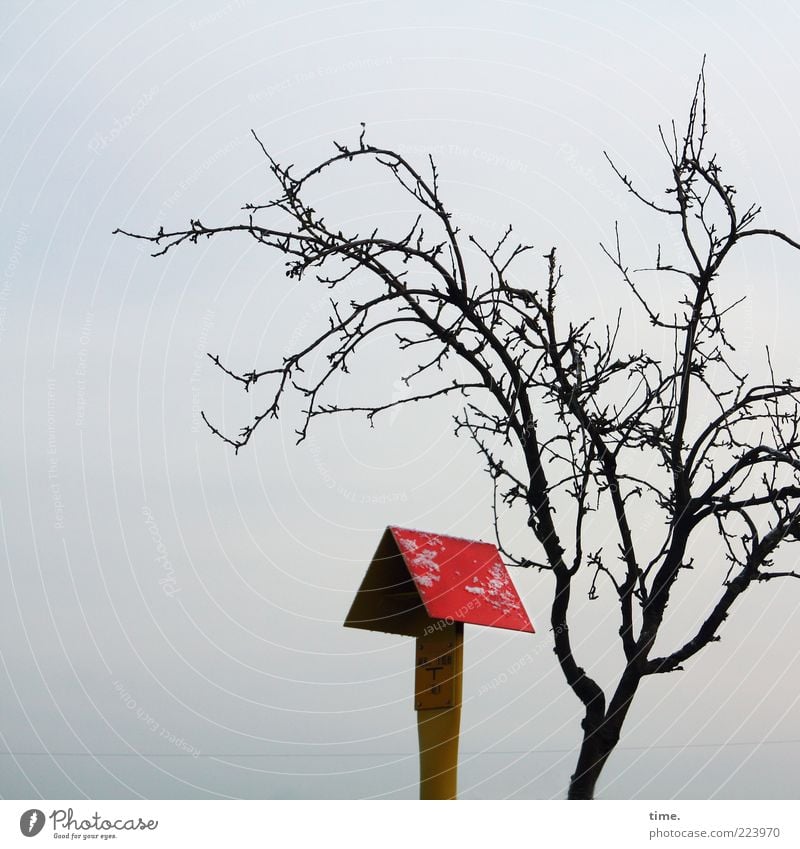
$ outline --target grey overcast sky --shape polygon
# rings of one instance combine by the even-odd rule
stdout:
[[[262,396],[242,396],[203,356],[208,349],[241,370],[273,362],[319,319],[323,293],[285,281],[280,257],[233,236],[151,260],[142,244],[110,235],[116,226],[137,230],[234,220],[241,203],[267,198],[272,189],[251,126],[279,158],[310,167],[366,124],[372,141],[399,147],[418,160],[436,154],[444,195],[464,229],[491,242],[509,222],[544,252],[556,244],[567,275],[569,304],[602,320],[625,308],[627,339],[637,338],[636,312],[597,248],[619,220],[632,255],[651,260],[658,229],[614,179],[601,154],[605,148],[648,189],[659,191],[667,177],[656,124],[683,117],[705,52],[713,142],[742,199],[763,205],[764,223],[798,235],[798,9],[789,0],[685,2],[381,2],[61,2],[4,0],[0,14],[0,82],[5,119],[0,130],[0,324],[2,456],[0,487],[0,794],[4,797],[413,798],[417,774],[411,640],[340,627],[379,536],[388,523],[491,540],[489,486],[471,445],[454,439],[445,406],[401,411],[370,430],[360,419],[322,422],[303,446],[293,447],[299,409],[287,403],[282,422],[268,424],[238,457],[202,428],[200,406],[232,432],[256,411]],[[756,586],[725,627],[723,640],[678,674],[647,682],[599,788],[601,798],[797,798],[800,746],[800,586]],[[547,627],[548,577],[516,570],[512,576],[538,631],[535,636],[468,628],[460,785],[464,798],[563,798],[578,739],[578,705],[556,667]],[[740,355],[761,369],[767,343],[781,372],[798,377],[799,257],[777,244],[741,252],[729,286],[751,298],[736,317]],[[575,603],[576,651],[605,682],[617,667],[613,617],[604,601]],[[327,187],[344,223],[400,220],[395,195],[364,178]],[[353,377],[351,385],[388,400],[398,391],[398,359],[385,338]],[[697,593],[675,600],[675,639],[710,605],[722,554],[711,544]]]

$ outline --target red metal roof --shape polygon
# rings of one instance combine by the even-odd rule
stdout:
[[[433,619],[445,619],[533,633],[534,629],[496,547],[492,544],[396,527],[389,527],[391,533],[419,592],[427,613]]]
[[[447,620],[533,633],[533,627],[496,547],[491,544],[390,526],[384,534],[345,620],[345,626],[420,637],[430,632],[430,627],[438,620]]]

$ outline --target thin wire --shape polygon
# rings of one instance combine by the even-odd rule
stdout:
[[[52,757],[123,757],[146,758],[296,758],[391,757],[416,756],[416,752],[335,753],[195,753],[119,753],[109,752],[103,753],[81,752],[0,752],[0,756],[25,757],[43,756]],[[679,749],[715,748],[796,744],[800,743],[800,739],[785,739],[783,740],[737,741],[704,743],[672,744],[632,746],[617,746],[614,751],[674,750]],[[470,756],[485,755],[501,755],[510,756],[530,754],[565,754],[575,751],[575,748],[563,749],[496,750],[476,751],[466,751],[461,754]]]

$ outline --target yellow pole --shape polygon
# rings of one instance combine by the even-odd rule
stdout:
[[[442,623],[441,629],[417,639],[417,648],[415,683],[415,695],[420,753],[420,800],[457,799],[457,778],[458,750],[462,693],[463,653],[463,623]]]

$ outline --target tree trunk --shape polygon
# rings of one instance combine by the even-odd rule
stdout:
[[[626,668],[605,713],[599,720],[588,712],[583,721],[584,735],[575,772],[571,777],[567,799],[593,799],[596,783],[609,757],[619,741],[622,727],[635,694],[641,681],[642,675],[640,667],[632,662]]]
[[[567,799],[575,799],[590,800],[594,798],[595,786],[605,764],[616,743],[604,743],[599,733],[587,731],[584,735],[575,772],[571,777]]]

